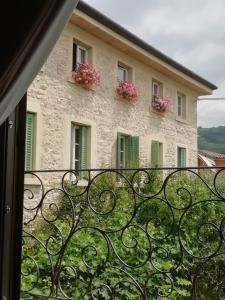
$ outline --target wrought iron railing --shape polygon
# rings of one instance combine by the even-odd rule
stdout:
[[[165,168],[161,169],[116,170],[112,169],[103,170],[61,171],[42,171],[26,172],[25,183],[29,181],[31,185],[25,185],[23,246],[21,292],[21,299],[164,299],[188,299],[209,300],[225,299],[225,168],[186,168],[182,169]]]

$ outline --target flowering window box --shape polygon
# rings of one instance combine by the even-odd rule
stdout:
[[[100,83],[100,75],[98,71],[96,71],[92,64],[86,63],[82,63],[84,64],[79,64],[76,69],[72,72],[72,77],[75,83],[82,86],[82,87],[86,89],[90,89],[94,87],[94,86],[98,86]]]
[[[118,80],[118,85],[115,92],[118,99],[121,100],[125,100],[129,102],[134,103],[138,100],[138,95],[137,90],[133,83],[127,80]]]
[[[152,101],[152,105],[153,109],[159,112],[168,112],[170,111],[171,103],[170,99],[159,95],[154,95]]]

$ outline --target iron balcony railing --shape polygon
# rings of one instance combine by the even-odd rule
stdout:
[[[225,168],[177,168],[128,169],[62,170],[25,172],[23,249],[21,288],[21,299],[163,299],[195,299],[214,300],[225,299]]]

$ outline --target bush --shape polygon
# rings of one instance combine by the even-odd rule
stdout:
[[[222,290],[214,289],[218,280],[218,276],[224,268],[224,254],[218,255],[224,251],[223,240],[221,233],[225,209],[223,201],[201,180],[192,174],[188,175],[174,173],[163,182],[163,174],[157,171],[140,171],[134,174],[127,172],[122,174],[110,171],[106,171],[96,176],[88,186],[83,188],[67,183],[59,211],[46,214],[45,220],[24,237],[23,264],[23,272],[30,275],[22,277],[22,288],[27,291],[23,299],[36,299],[28,296],[28,292],[48,295],[49,300],[52,296],[66,296],[75,299],[125,299],[190,299],[192,295],[192,286],[196,284],[199,299],[220,299]],[[222,194],[224,190],[223,180],[218,180],[218,188]],[[212,182],[208,176],[205,181]]]

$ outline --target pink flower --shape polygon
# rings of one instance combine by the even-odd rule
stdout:
[[[137,89],[136,88],[133,83],[127,80],[121,81],[122,80],[118,80],[118,87],[117,87],[115,92],[118,97],[129,101],[129,102],[133,102],[137,101],[138,97]]]
[[[167,98],[159,95],[154,95],[153,98],[152,103],[152,107],[157,110],[161,112],[169,112],[171,107],[171,103],[170,99]]]
[[[79,64],[75,70],[73,71],[72,76],[73,80],[77,83],[82,85],[86,88],[90,88],[94,85],[99,85],[100,83],[100,75],[98,71],[96,71],[92,64],[84,63],[86,64]]]

